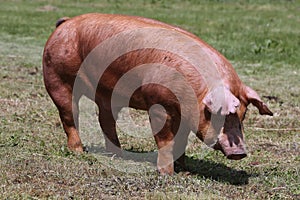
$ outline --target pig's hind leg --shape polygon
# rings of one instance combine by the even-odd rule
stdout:
[[[70,150],[78,152],[83,152],[83,149],[81,141],[78,130],[78,102],[80,97],[74,98],[73,99],[72,90],[70,86],[62,81],[58,77],[56,80],[53,76],[53,79],[49,80],[45,80],[46,87],[52,99],[59,111],[60,118],[63,125],[63,127],[68,139],[67,145]]]

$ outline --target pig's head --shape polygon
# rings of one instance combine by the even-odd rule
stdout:
[[[273,115],[273,114],[266,105],[259,97],[255,91],[249,87],[243,85],[239,91],[236,91],[236,96],[227,87],[218,87],[208,92],[202,101],[200,121],[197,133],[197,136],[209,146],[210,146],[217,150],[221,150],[228,159],[238,160],[247,156],[243,134],[243,121],[247,110],[247,106],[251,103],[258,108],[260,114],[265,115]]]

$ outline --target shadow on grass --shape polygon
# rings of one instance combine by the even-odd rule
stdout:
[[[234,185],[245,185],[249,183],[249,178],[257,175],[253,174],[249,174],[245,171],[241,170],[237,170],[233,168],[229,167],[222,163],[218,163],[211,160],[201,160],[188,157],[185,158],[185,159],[188,171],[192,173],[192,175],[196,175],[202,177],[203,177],[220,182],[225,182]]]
[[[245,171],[241,170],[237,170],[229,167],[222,163],[218,163],[211,160],[206,160],[193,158],[185,156],[185,159],[187,170],[194,176],[202,177],[220,182],[228,183],[234,185],[244,185],[248,184],[250,177],[257,176],[254,174],[249,174]],[[157,151],[153,152],[140,151],[130,150],[122,150],[123,155],[122,156],[122,160],[130,160],[136,162],[147,162],[152,163],[155,167],[157,156]],[[87,152],[92,153],[101,154],[109,157],[114,155],[111,153],[107,153],[103,147],[97,146],[87,146],[86,149]],[[187,171],[175,164],[175,172],[182,172]]]

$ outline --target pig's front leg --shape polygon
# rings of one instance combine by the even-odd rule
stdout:
[[[151,125],[152,131],[154,135],[156,143],[158,147],[158,152],[157,165],[158,171],[163,175],[167,175],[165,174],[172,175],[174,172],[174,163],[173,154],[174,138],[174,134],[172,131],[172,120],[170,116],[166,113],[164,109],[158,107],[156,108],[150,109],[149,114]]]
[[[159,171],[161,175],[173,175],[174,171],[173,151],[174,140],[168,140],[170,141],[160,138],[162,137],[156,136],[155,137],[155,138],[157,145],[159,149],[158,152],[157,165],[158,171]]]
[[[185,152],[188,141],[188,137],[190,132],[190,130],[186,124],[184,123],[179,123],[181,122],[177,120],[177,123],[175,120],[175,124],[173,121],[173,126],[176,125],[176,126],[180,125],[180,127],[176,128],[178,127],[173,128],[173,129],[176,134],[174,140],[175,141],[173,151],[173,158],[176,159],[175,163],[174,163],[176,167],[175,168],[179,167],[180,171],[181,170],[187,171],[188,170],[185,163]]]

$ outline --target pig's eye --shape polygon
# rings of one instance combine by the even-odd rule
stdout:
[[[242,116],[242,121],[245,119],[247,111],[249,110],[246,108]]]
[[[210,120],[211,118],[211,113],[210,112],[206,107],[204,111],[205,118],[206,120]]]

